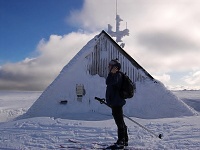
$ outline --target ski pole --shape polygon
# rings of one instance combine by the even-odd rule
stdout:
[[[129,117],[123,114],[124,118],[125,117],[136,124],[144,129],[156,137],[160,139],[162,139],[162,134],[160,134],[158,135],[153,132],[142,125],[135,121]],[[110,106],[106,103],[104,98],[101,98],[95,97],[96,101],[97,100],[102,104],[104,104],[111,108],[111,106]]]

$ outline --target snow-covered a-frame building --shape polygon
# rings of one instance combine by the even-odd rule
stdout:
[[[106,88],[105,79],[108,74],[108,64],[110,60],[118,58],[122,66],[122,71],[127,73],[127,74],[136,84],[136,92],[134,97],[127,100],[127,104],[124,108],[124,112],[128,115],[143,118],[158,118],[167,117],[188,116],[196,114],[193,110],[169,91],[165,87],[162,83],[156,80],[128,54],[103,30],[99,35],[96,36],[85,45],[75,56],[62,70],[58,76],[47,88],[31,107],[24,116],[29,117],[37,117],[44,116],[64,118],[73,118],[73,116],[80,116],[77,114],[98,113],[110,114],[110,110],[105,106],[99,104],[94,98],[95,96],[103,98],[105,97],[105,92]]]

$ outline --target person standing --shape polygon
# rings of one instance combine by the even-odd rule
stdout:
[[[118,132],[118,139],[116,143],[111,147],[116,148],[124,148],[124,146],[128,146],[128,138],[127,127],[124,121],[123,114],[123,107],[126,103],[125,99],[124,99],[120,96],[120,92],[123,80],[122,75],[120,72],[121,66],[120,62],[116,59],[109,61],[109,73],[106,79],[106,86],[107,84],[106,93],[106,100],[107,104],[111,107],[113,117],[117,126]]]

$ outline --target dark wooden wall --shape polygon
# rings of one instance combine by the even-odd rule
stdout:
[[[95,75],[97,74],[102,77],[106,78],[108,74],[108,65],[110,60],[118,58],[118,59],[121,64],[121,71],[128,74],[127,75],[135,82],[138,81],[142,82],[144,79],[148,78],[153,79],[153,77],[147,72],[133,59],[120,47],[109,37],[106,33],[102,32],[99,37],[95,46],[93,52],[86,57],[88,60],[88,64],[87,68],[89,72],[91,75]]]

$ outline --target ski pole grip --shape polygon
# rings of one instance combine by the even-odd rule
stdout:
[[[101,104],[105,104],[106,106],[111,107],[111,106],[106,103],[105,98],[101,98],[95,97],[95,99],[99,101]]]
[[[94,98],[99,101],[103,101],[104,99],[96,97]]]
[[[101,104],[105,103],[105,99],[104,98],[100,98],[96,97],[94,98],[99,101]]]

